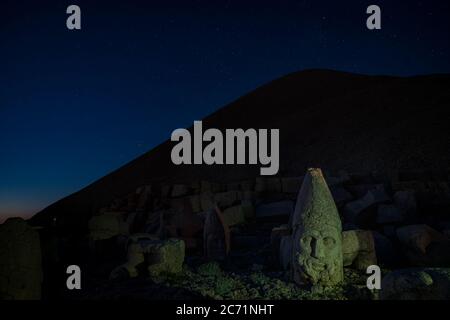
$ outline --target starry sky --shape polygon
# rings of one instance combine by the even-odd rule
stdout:
[[[450,72],[449,46],[450,4],[446,1],[241,1],[202,0],[126,1],[33,1],[7,0],[0,3],[0,221],[9,216],[30,216],[55,201],[82,188],[168,139],[174,129],[187,126],[264,83],[291,72],[309,68],[324,68],[369,74],[409,75]],[[81,7],[82,30],[70,32],[66,27],[66,7],[74,3]],[[382,30],[369,31],[366,27],[366,7],[372,4],[380,5],[382,14]]]

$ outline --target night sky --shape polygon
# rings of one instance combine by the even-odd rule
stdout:
[[[13,0],[0,2],[0,221],[8,216],[29,216],[55,201],[80,189],[166,140],[174,129],[188,126],[231,101],[265,83],[288,73],[308,68],[327,68],[369,74],[409,75],[450,72],[449,46],[450,12],[448,1],[191,1],[94,1],[27,1]],[[66,7],[71,4],[80,5],[82,12],[82,31],[69,31],[66,27]],[[371,31],[366,28],[366,7],[371,4],[380,5],[382,12],[382,30]]]

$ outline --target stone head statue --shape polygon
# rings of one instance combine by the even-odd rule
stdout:
[[[294,213],[291,221],[293,230],[292,241],[292,257],[291,266],[294,281],[299,284],[306,285],[330,286],[340,283],[343,279],[342,230],[339,214],[330,191],[327,185],[320,169],[308,169],[298,196]]]

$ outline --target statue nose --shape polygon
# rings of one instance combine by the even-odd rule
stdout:
[[[322,258],[324,257],[323,246],[321,241],[319,240],[321,239],[314,239],[311,244],[312,248],[312,256],[315,258]]]

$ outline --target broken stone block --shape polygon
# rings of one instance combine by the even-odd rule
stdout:
[[[392,225],[384,225],[382,229],[383,234],[392,239],[396,236],[396,227]]]
[[[110,205],[109,206],[109,211],[119,211],[127,205],[126,199],[119,199],[117,198],[112,200]]]
[[[254,191],[242,191],[240,194],[240,200],[245,200],[254,201],[256,199],[256,195]]]
[[[239,250],[246,249],[253,249],[260,246],[262,240],[264,240],[261,236],[247,235],[236,235],[232,233],[231,236],[231,240],[232,246],[241,249]]]
[[[426,253],[427,248],[431,242],[436,242],[443,241],[447,240],[445,236],[440,233],[427,225],[423,224],[418,225],[412,225],[401,227],[397,229],[397,236],[400,242],[404,245],[417,251],[422,253]]]
[[[391,240],[382,234],[373,230],[372,233],[374,240],[376,254],[378,263],[389,267],[396,266],[399,261],[399,255]]]
[[[175,211],[179,212],[183,211],[186,205],[186,199],[188,198],[172,198],[168,200],[170,208],[174,210]]]
[[[246,214],[243,206],[241,205],[237,205],[232,207],[228,208],[223,211],[223,216],[225,224],[229,227],[245,223],[245,216]]]
[[[161,184],[161,197],[164,198],[168,198],[170,194],[171,188],[171,186],[167,184],[163,184],[162,186]]]
[[[339,186],[333,186],[335,187],[330,187],[330,190],[332,194],[334,200],[337,206],[340,207],[344,205],[348,202],[354,199],[353,195],[349,192],[343,187]]]
[[[271,232],[270,242],[271,246],[272,255],[275,261],[278,263],[281,261],[280,258],[280,250],[281,238],[284,236],[290,236],[292,232],[291,228],[286,224],[287,225],[282,225],[278,227],[273,228]]]
[[[184,198],[184,209],[176,212],[170,219],[166,225],[166,228],[171,236],[184,239],[190,243],[184,243],[187,245],[195,244],[189,239],[193,238],[201,232],[203,228],[203,223],[201,219],[193,212],[188,198]]]
[[[290,200],[283,200],[285,201],[274,202],[272,203],[262,204],[256,207],[256,216],[257,218],[261,218],[279,216],[284,216],[289,217],[292,213],[294,210],[294,202]]]
[[[128,246],[127,255],[127,262],[124,264],[119,266],[112,270],[110,274],[109,279],[114,280],[126,278],[132,278],[137,277],[139,273],[137,267],[145,262],[144,252],[141,246],[137,243],[133,243]]]
[[[138,199],[136,205],[136,210],[144,211],[148,209],[151,202],[151,188],[150,184],[145,186],[140,187],[135,191],[138,195]]]
[[[177,274],[181,272],[185,256],[185,244],[183,240],[177,239],[170,239],[168,240],[163,240],[147,242],[143,243],[144,252],[147,256],[148,266],[148,271],[151,276],[158,276],[162,273]]]
[[[338,176],[330,176],[326,175],[325,179],[327,183],[327,184],[330,188],[336,186],[341,185],[350,181],[352,179],[351,178],[348,173],[344,171],[340,171],[338,174]]]
[[[414,265],[418,266],[437,267],[450,265],[450,241],[446,236],[427,225],[422,224],[420,225],[411,225],[402,227],[397,229],[397,236],[404,248],[404,252],[409,261]]]
[[[227,183],[226,186],[226,191],[235,191],[240,190],[240,183],[238,182],[234,182],[230,183]]]
[[[243,191],[252,191],[253,193],[255,186],[255,181],[253,180],[245,180],[247,181],[242,181],[240,184],[240,189]]]
[[[138,276],[140,267],[142,265],[147,268],[148,272],[151,277],[157,277],[163,273],[170,274],[181,273],[185,255],[185,245],[183,240],[175,239],[162,240],[156,239],[148,235],[140,235],[135,235],[133,241],[129,244],[127,252],[127,262],[113,270],[110,275],[110,279],[117,279],[125,277],[133,278]]]
[[[393,199],[395,204],[401,211],[404,217],[415,217],[417,212],[417,204],[415,196],[415,193],[412,191],[397,191],[394,195]]]
[[[239,196],[238,192],[236,191],[226,191],[228,192],[223,192],[215,194],[214,196],[214,200],[216,204],[220,207],[227,207],[231,206],[238,200]]]
[[[375,223],[377,213],[375,209],[375,205],[389,201],[389,198],[383,189],[374,189],[369,191],[368,191],[364,197],[354,201],[347,203],[344,207],[343,211],[346,222],[355,223],[362,227],[366,227],[371,225]],[[368,210],[373,209],[375,210]]]
[[[425,182],[421,181],[409,181],[405,182],[394,182],[392,183],[392,187],[393,191],[410,191],[416,193],[418,193],[425,192],[427,188]]]
[[[450,300],[450,268],[410,268],[408,269],[402,269],[393,271],[389,273],[382,279],[381,288],[381,293],[380,298],[383,300]]]
[[[137,209],[138,197],[139,196],[136,192],[132,192],[126,196],[126,203],[127,203],[124,210],[127,211],[133,211]]]
[[[242,200],[241,202],[241,206],[244,213],[244,218],[247,220],[251,219],[255,217],[255,212],[254,207],[252,201],[248,200]]]
[[[399,208],[398,208],[394,205],[388,205],[382,204],[378,206],[376,222],[380,224],[394,223],[403,221],[403,217],[402,213]]]
[[[208,192],[203,192],[205,193],[200,194],[200,198],[201,208],[202,211],[207,211],[214,208],[215,206],[214,200],[214,196],[212,193]]]
[[[175,198],[184,196],[188,194],[190,190],[189,191],[189,186],[182,184],[176,184],[172,186],[171,197]]]
[[[139,243],[143,241],[148,241],[159,240],[158,237],[152,234],[144,233],[137,233],[135,234],[129,235],[127,241],[127,249],[130,245],[134,244]]]
[[[343,231],[342,236],[343,265],[348,266],[353,265],[356,269],[361,270],[366,270],[368,266],[377,264],[377,260],[373,236],[371,231],[361,230],[352,230],[350,231]]]
[[[442,229],[442,234],[446,236],[446,237],[450,239],[450,229],[444,229],[443,231]]]
[[[219,209],[217,208],[213,208],[206,213],[203,239],[204,255],[209,259],[222,260],[226,258],[230,249],[230,235],[229,230]]]
[[[208,181],[201,181],[201,192],[204,193],[217,193],[225,191],[219,183],[212,182]]]
[[[43,277],[42,270],[41,246],[38,232],[30,227],[22,218],[8,218],[0,227],[0,300],[37,300],[41,299],[41,286]]]
[[[288,236],[282,236],[280,240],[280,246],[279,250],[280,254],[280,264],[283,270],[290,270],[291,268],[292,256],[292,246],[293,248],[292,242],[292,238],[289,234]]]
[[[255,192],[259,193],[264,192],[281,192],[281,180],[278,178],[267,178],[257,177],[255,183]]]
[[[190,183],[189,187],[191,190],[193,194],[197,194],[201,193],[201,185],[200,181],[194,181]]]
[[[89,228],[89,235],[90,239],[94,241],[101,240],[105,240],[114,237],[123,233],[123,231],[120,220],[119,215],[107,213],[99,216],[94,216],[90,219],[88,224]]]
[[[350,192],[355,195],[355,197],[359,198],[364,196],[370,191],[374,191],[385,192],[385,189],[383,184],[362,184],[360,185],[351,185],[347,187]]]
[[[202,211],[201,200],[201,199],[200,195],[193,195],[189,197],[189,199],[191,206],[192,210],[194,213],[198,213],[198,212]]]
[[[293,193],[297,194],[299,192],[303,178],[304,177],[288,177],[286,178],[281,178],[282,192],[285,193]]]
[[[145,223],[144,232],[152,234],[155,233],[155,235],[158,231],[160,226],[160,218],[162,213],[162,209],[157,211],[151,212],[148,213],[146,222]]]

